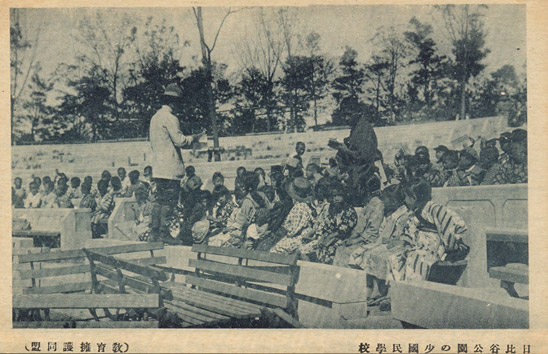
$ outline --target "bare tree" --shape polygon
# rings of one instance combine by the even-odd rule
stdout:
[[[483,28],[482,18],[485,10],[487,9],[487,5],[445,5],[436,7],[441,14],[446,26],[447,35],[453,47],[453,52],[456,62],[455,69],[460,85],[461,102],[460,113],[461,119],[466,118],[466,89],[467,83],[470,78],[479,74],[486,67],[479,62],[491,51],[484,48],[486,34]]]
[[[39,65],[36,59],[36,53],[40,30],[40,26],[37,26],[33,32],[29,29],[25,21],[21,18],[20,9],[11,8],[10,13],[10,104],[11,119],[14,119],[14,114],[19,100],[26,87],[26,84],[29,78]],[[12,143],[13,137],[14,127],[12,123]]]
[[[213,40],[210,45],[206,42],[204,30],[202,7],[194,7],[192,8],[199,34],[202,57],[202,63],[206,71],[207,87],[206,87],[209,116],[211,121],[211,126],[214,144],[215,156],[216,161],[220,160],[220,156],[218,152],[219,144],[217,119],[216,114],[216,101],[213,92],[212,84],[213,80],[212,69],[213,68],[212,57],[211,57],[224,24],[227,18],[232,14],[245,9],[246,8],[241,8],[235,10],[229,7],[226,11],[218,27]]]
[[[255,69],[259,71],[265,82],[267,88],[263,102],[265,107],[267,119],[267,131],[271,131],[273,122],[273,109],[276,103],[274,95],[275,77],[280,65],[281,58],[285,47],[285,40],[281,34],[272,11],[268,12],[263,7],[257,8],[257,15],[254,28],[254,35],[246,33],[236,48],[237,54],[236,56],[242,69],[250,75]]]
[[[119,120],[121,94],[126,85],[125,78],[125,70],[128,64],[125,60],[125,56],[135,39],[137,29],[132,18],[126,14],[119,16],[114,16],[112,21],[105,20],[102,10],[96,10],[85,15],[80,22],[78,28],[78,39],[87,47],[87,51],[81,56],[82,62],[86,63],[91,66],[96,65],[104,71],[112,93],[111,99],[113,106],[114,119]]]
[[[395,121],[396,99],[396,92],[395,92],[398,76],[404,64],[404,58],[409,54],[409,46],[402,34],[402,31],[397,31],[393,26],[387,29],[379,28],[372,40],[372,42],[377,48],[377,54],[378,58],[377,63],[384,60],[387,66],[386,89],[388,93],[388,101],[390,110],[391,120]]]

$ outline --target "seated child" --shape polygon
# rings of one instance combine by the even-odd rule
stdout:
[[[95,211],[97,206],[95,198],[92,194],[91,191],[91,185],[86,182],[84,182],[81,186],[81,190],[82,198],[79,205],[79,208],[89,208],[93,212]]]
[[[84,178],[84,183],[85,183],[89,184],[90,188],[90,193],[93,198],[97,198],[99,193],[97,189],[93,184],[93,180],[91,176],[90,177],[89,175]]]
[[[25,200],[25,208],[40,208],[42,201],[42,197],[39,191],[38,185],[34,182],[30,182],[29,187],[30,193]]]
[[[67,193],[68,187],[68,185],[64,184],[60,184],[62,185],[58,185],[55,191],[56,197],[55,207],[62,208],[72,208],[74,207]]]
[[[27,198],[27,194],[26,190],[22,187],[22,180],[19,176],[14,179],[14,187],[12,190],[12,203],[15,208],[24,208],[24,203],[26,196]]]
[[[210,227],[210,234],[216,234],[223,230],[227,225],[228,220],[234,210],[237,206],[232,200],[230,191],[223,185],[219,185],[214,188],[212,195],[212,199],[214,203],[214,207],[211,214],[208,218],[210,221],[211,226]]]
[[[113,193],[108,190],[108,180],[101,179],[97,185],[100,195],[100,201],[95,211],[92,215],[91,219],[92,227],[92,238],[98,238],[107,231],[103,225],[102,221],[107,220],[111,213],[114,208]]]
[[[113,198],[120,198],[124,196],[124,193],[122,189],[122,184],[120,178],[116,176],[113,176],[110,181]]]
[[[44,177],[44,196],[42,197],[42,201],[41,208],[54,208],[57,206],[56,202],[57,196],[54,192],[54,185],[52,181],[50,180],[46,180]]]
[[[135,224],[132,228],[132,234],[137,240],[142,241],[148,241],[150,235],[152,224],[152,215],[153,205],[148,199],[148,191],[146,187],[142,184],[134,191],[137,204],[137,208],[133,209],[136,217]]]
[[[81,181],[79,177],[72,177],[70,180],[70,187],[67,192],[69,199],[82,198],[82,193],[81,195],[80,187]]]
[[[129,185],[124,196],[127,197],[133,197],[136,190],[144,187],[147,191],[148,193],[148,188],[145,184],[145,183],[139,180],[140,174],[141,173],[137,170],[133,170],[129,172],[128,177],[129,181]]]

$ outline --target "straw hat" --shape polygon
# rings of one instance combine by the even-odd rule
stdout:
[[[201,220],[197,222],[195,222],[191,230],[192,232],[192,236],[194,243],[202,243],[205,239],[209,231],[210,226],[209,222],[206,218],[205,220]]]
[[[178,97],[182,97],[183,92],[182,91],[180,87],[176,84],[174,83],[170,83],[172,84],[168,84],[163,94],[165,96]]]
[[[302,177],[298,177],[293,180],[293,182],[289,184],[287,188],[287,192],[292,199],[302,202],[312,202],[314,199],[314,195],[312,185],[308,180]]]

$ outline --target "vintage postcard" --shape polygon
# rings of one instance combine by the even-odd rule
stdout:
[[[548,354],[547,256],[546,120],[547,68],[547,1],[402,2],[336,1],[305,2],[181,1],[3,1],[1,9],[3,121],[1,213],[3,226],[0,319],[0,353],[318,353],[447,353]]]

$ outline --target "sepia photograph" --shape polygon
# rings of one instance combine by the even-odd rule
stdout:
[[[10,108],[11,206],[6,212],[11,215],[11,329],[97,328],[102,329],[219,329],[530,329],[529,238],[527,40],[526,3],[478,4],[254,6],[9,8]],[[72,351],[62,341],[50,347],[48,341],[20,344],[20,351]],[[380,352],[377,343],[356,343],[355,353]],[[390,345],[380,353],[414,353],[414,347]],[[107,352],[133,352],[127,343],[108,344]],[[501,342],[502,353],[534,353],[522,342],[512,352]],[[426,342],[416,353],[454,352],[458,349],[424,349]],[[469,343],[468,352],[496,353],[486,344],[482,352]],[[89,352],[101,352],[99,344],[92,343]],[[74,351],[88,349],[75,342]]]

